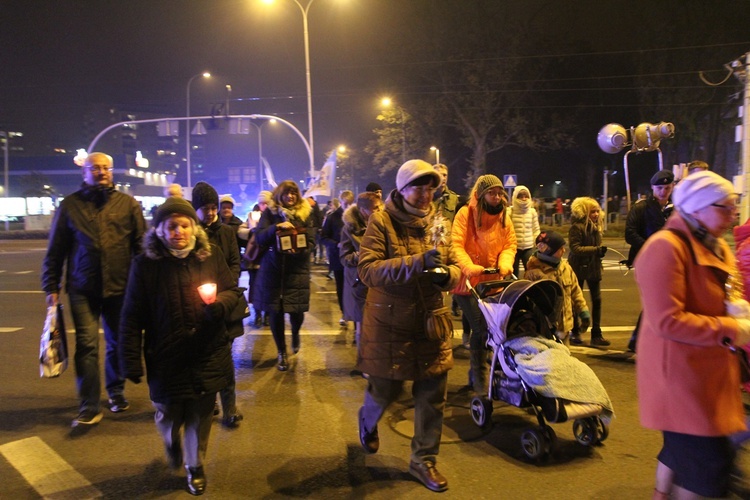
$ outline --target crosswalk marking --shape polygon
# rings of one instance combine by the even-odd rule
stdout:
[[[0,445],[0,452],[6,459],[43,498],[67,498],[86,499],[103,497],[102,493],[43,441],[37,436]]]
[[[0,333],[14,333],[14,332],[22,330],[22,327],[0,327]]]

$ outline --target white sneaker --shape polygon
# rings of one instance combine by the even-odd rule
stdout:
[[[346,326],[347,326],[347,321],[343,318],[342,317],[339,321],[339,325],[343,327]]]

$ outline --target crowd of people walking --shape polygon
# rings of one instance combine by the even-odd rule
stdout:
[[[480,174],[465,198],[448,188],[448,166],[409,159],[397,171],[395,189],[388,192],[373,182],[358,196],[346,189],[324,207],[288,179],[260,195],[244,219],[235,213],[236,201],[203,181],[194,185],[189,202],[179,185],[170,185],[148,228],[138,202],[114,189],[112,157],[92,152],[82,166],[83,188],[64,199],[56,212],[41,275],[48,306],[56,306],[64,284],[75,326],[75,367],[80,410],[72,426],[92,426],[103,419],[99,365],[99,322],[104,328],[106,405],[112,413],[126,411],[125,380],[138,384],[145,376],[169,467],[186,469],[188,492],[201,496],[207,487],[204,465],[214,415],[230,430],[244,420],[237,403],[231,342],[251,328],[270,327],[276,353],[276,369],[283,373],[295,367],[287,347],[285,327],[288,316],[293,356],[302,350],[301,330],[310,305],[311,266],[325,263],[335,284],[341,328],[353,321],[357,351],[356,371],[367,380],[362,404],[356,416],[360,444],[367,454],[380,451],[378,423],[409,380],[415,411],[409,473],[432,491],[446,491],[449,481],[437,469],[449,370],[453,367],[452,321],[445,318],[460,309],[471,367],[467,383],[475,395],[491,400],[487,374],[488,324],[469,288],[489,279],[556,280],[562,291],[562,307],[553,331],[562,344],[583,345],[582,335],[591,327],[590,347],[609,347],[602,333],[602,262],[609,249],[603,243],[604,210],[596,199],[586,196],[539,206],[526,186],[516,186],[510,196],[499,176]],[[654,498],[724,497],[734,456],[731,438],[747,430],[740,395],[740,374],[733,349],[750,343],[750,304],[741,293],[743,280],[750,284],[750,228],[736,228],[739,263],[722,237],[736,220],[737,196],[731,183],[711,171],[704,162],[693,162],[691,171],[677,181],[671,171],[661,170],[651,178],[652,195],[636,203],[627,213],[625,236],[632,249],[625,265],[635,267],[643,308],[628,349],[638,352],[637,376],[642,425],[662,432],[665,444],[658,458]],[[568,238],[539,224],[550,211],[549,226],[570,222]],[[248,272],[248,290],[238,287],[242,271]],[[590,295],[590,308],[582,290],[586,284]]]

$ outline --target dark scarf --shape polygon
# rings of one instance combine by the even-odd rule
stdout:
[[[108,202],[110,196],[115,190],[114,186],[110,186],[90,185],[84,182],[82,185],[82,194],[85,199],[94,203],[94,204],[98,210]]]

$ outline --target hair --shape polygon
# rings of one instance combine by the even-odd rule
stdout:
[[[361,210],[363,209],[371,213],[373,209],[378,203],[382,203],[382,199],[378,194],[374,192],[368,191],[360,194],[357,199],[356,206]]]
[[[339,196],[340,200],[344,202],[347,206],[351,205],[354,201],[355,200],[354,193],[350,190],[344,190],[342,191],[341,191]]]
[[[695,170],[707,170],[709,169],[709,165],[705,162],[700,160],[696,160],[689,163],[687,167],[689,173]]]
[[[285,180],[278,184],[278,186],[274,190],[272,194],[272,198],[275,203],[279,206],[284,206],[281,199],[283,195],[290,192],[296,195],[298,199],[298,203],[301,198],[299,188],[295,182],[291,180]]]
[[[176,183],[172,183],[164,188],[164,196],[167,197],[177,196],[178,197],[182,197],[182,189],[181,185]]]
[[[111,166],[113,166],[113,158],[109,155],[105,153],[101,152],[93,152],[88,154],[88,155],[84,161],[84,165],[87,166],[91,166],[92,158],[95,157],[105,157],[110,165]]]
[[[449,169],[447,165],[441,163],[437,163],[432,167],[436,170],[444,170],[448,173]]]

